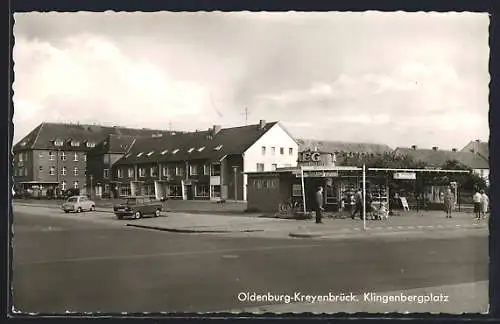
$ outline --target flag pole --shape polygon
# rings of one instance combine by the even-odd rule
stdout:
[[[366,230],[366,168],[364,163],[363,166],[363,178],[362,182],[363,186],[363,224],[363,229]]]

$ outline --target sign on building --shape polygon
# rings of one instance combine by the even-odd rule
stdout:
[[[394,173],[394,179],[401,180],[415,180],[416,178],[416,173],[414,172],[398,172]]]
[[[315,178],[317,177],[322,178],[333,177],[337,177],[339,176],[337,171],[304,171],[303,174],[304,174],[304,178]],[[296,177],[300,178],[301,177],[301,173],[299,171],[297,174],[296,172]]]

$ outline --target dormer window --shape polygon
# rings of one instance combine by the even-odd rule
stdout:
[[[87,142],[86,145],[88,148],[92,148],[96,146],[95,142]]]
[[[167,149],[163,151],[162,150],[161,155],[164,155],[168,153],[168,150]]]
[[[64,141],[60,139],[56,139],[55,141],[54,139],[54,145],[59,147],[62,146],[63,146],[64,142]]]
[[[141,152],[137,154],[137,157],[140,157],[145,153]]]
[[[179,150],[180,149],[176,149],[172,151],[172,154],[176,154]]]
[[[71,140],[71,145],[72,147],[76,147],[80,146],[80,142],[75,140]]]
[[[149,158],[154,152],[154,151],[150,151],[147,155]]]
[[[194,149],[195,148],[190,148],[188,151],[188,153],[191,153]]]
[[[199,149],[198,147],[198,152],[202,152],[205,148],[206,147],[200,147]]]
[[[223,145],[219,145],[215,147],[214,150],[219,151],[222,149]]]

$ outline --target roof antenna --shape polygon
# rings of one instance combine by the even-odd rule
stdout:
[[[248,115],[250,114],[250,110],[249,112],[248,107],[245,107],[244,110],[243,115],[244,113],[245,122],[245,126],[247,126],[248,122]]]
[[[223,117],[222,113],[217,109],[214,103],[211,92],[210,95],[210,100],[213,108],[219,116],[221,118]]]

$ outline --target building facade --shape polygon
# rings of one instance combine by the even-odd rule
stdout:
[[[113,166],[113,176],[120,184],[121,189],[129,187],[131,195],[148,195],[158,199],[165,197],[171,199],[198,200],[246,200],[247,171],[256,170],[269,170],[285,166],[295,166],[297,162],[298,144],[283,126],[277,122],[267,123],[262,120],[259,124],[240,127],[225,128],[215,125],[209,130],[183,134],[173,133],[157,138],[145,138],[137,139],[127,154]],[[118,189],[122,194],[126,191]]]

